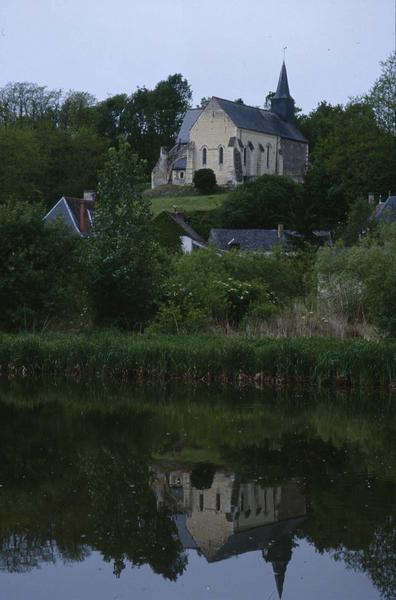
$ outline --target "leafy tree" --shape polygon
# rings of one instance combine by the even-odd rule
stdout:
[[[160,146],[169,147],[173,145],[182,122],[183,117],[191,102],[192,94],[190,86],[181,74],[175,74],[170,76],[165,80],[158,83],[154,89],[140,88],[130,97],[122,114],[120,125],[120,129],[127,137],[133,151],[139,154],[141,158],[146,160],[150,171],[158,159]]]
[[[119,133],[121,119],[124,111],[127,104],[128,98],[127,94],[119,94],[106,99],[95,106],[95,115],[96,127],[99,134],[105,136],[113,143],[115,143]]]
[[[217,187],[216,175],[212,169],[205,168],[203,169],[199,169],[194,172],[193,183],[196,189],[202,194],[209,194],[215,192]]]
[[[71,233],[67,228],[60,224],[47,225],[43,219],[43,209],[39,206],[34,207],[26,202],[13,202],[6,205],[0,205],[0,328],[8,330],[30,330],[47,326],[51,323],[63,321],[68,318],[75,318],[81,309],[82,290],[81,239]]]
[[[301,197],[303,190],[302,185],[297,184],[287,177],[280,177],[276,175],[265,175],[240,186],[225,199],[220,210],[220,218],[224,227],[233,228],[275,228],[280,222],[288,227],[294,227],[292,216],[292,208],[297,199]]]
[[[59,114],[59,122],[60,126],[72,132],[78,131],[81,129],[95,126],[94,125],[94,113],[92,109],[96,103],[96,98],[87,92],[75,91],[70,91],[63,101]]]
[[[99,325],[133,328],[142,325],[152,313],[158,285],[158,274],[157,247],[152,238],[150,224],[151,217],[149,200],[143,197],[140,190],[144,176],[145,164],[131,153],[130,147],[125,141],[121,141],[118,149],[111,148],[103,170],[100,175],[98,189],[98,202],[92,236],[89,241],[90,292],[94,322]]]
[[[373,109],[379,126],[385,131],[396,136],[396,50],[385,61],[381,62],[382,72],[380,76],[371,89],[365,99]]]
[[[10,83],[0,89],[0,124],[8,125],[17,123],[23,126],[32,126],[44,120],[56,123],[58,117],[62,94],[62,90],[49,90],[44,86],[40,86],[36,84],[27,82],[21,83]]]

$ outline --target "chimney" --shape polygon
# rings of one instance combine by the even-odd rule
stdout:
[[[91,203],[91,204],[95,203],[96,199],[96,192],[93,190],[84,190],[83,197],[84,204],[85,203]]]
[[[83,236],[87,233],[87,222],[86,205],[85,194],[84,192],[84,197],[85,198],[80,201],[80,231]]]
[[[284,228],[283,224],[278,224],[278,237],[279,239],[283,238],[284,232]]]
[[[368,202],[370,206],[374,206],[375,202],[375,197],[374,193],[370,192],[368,195]]]

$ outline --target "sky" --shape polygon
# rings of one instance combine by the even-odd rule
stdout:
[[[312,111],[322,99],[332,103],[345,103],[350,98],[368,91],[380,73],[380,61],[386,59],[395,47],[395,0],[0,0],[0,87],[11,81],[30,81],[53,88],[81,90],[89,92],[100,100],[117,93],[131,93],[139,86],[154,87],[157,82],[174,73],[182,73],[192,86],[194,105],[204,97],[217,96],[233,100],[242,97],[247,104],[262,106],[268,92],[276,89],[285,46],[291,93],[304,112]]]

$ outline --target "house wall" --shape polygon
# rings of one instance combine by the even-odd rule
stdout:
[[[279,154],[280,144],[280,138],[275,136],[243,129],[238,129],[238,136],[246,149],[247,158],[246,165],[243,172],[244,176],[249,178],[266,174],[283,174],[283,163],[281,155]],[[254,149],[250,150],[249,145],[249,141],[253,144]],[[264,148],[264,154],[259,147],[260,143]]]
[[[194,171],[203,168],[210,168],[215,172],[218,185],[234,184],[235,180],[234,157],[233,148],[227,146],[231,137],[235,137],[237,129],[232,121],[220,107],[216,100],[212,99],[191,129],[190,133],[191,147],[188,155],[186,183],[192,183]],[[202,153],[203,147],[207,147],[207,164],[203,166],[202,159]],[[219,165],[219,149],[221,145],[223,148],[223,165]]]

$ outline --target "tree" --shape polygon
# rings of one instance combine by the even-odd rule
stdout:
[[[126,135],[133,151],[139,154],[141,158],[146,160],[148,164],[148,170],[151,170],[158,158],[160,146],[171,147],[174,143],[185,113],[191,102],[192,94],[190,86],[180,73],[169,76],[166,80],[159,82],[152,91],[144,87],[139,89],[130,97],[122,114],[120,125],[120,131]]]
[[[131,153],[131,149],[125,141],[121,141],[118,149],[110,148],[104,168],[100,174],[98,188],[98,201],[92,236],[89,241],[90,293],[94,322],[98,325],[132,328],[141,327],[152,313],[158,285],[158,272],[157,247],[151,236],[150,221],[151,214],[149,200],[143,197],[140,190],[144,178],[145,164]]]
[[[206,169],[199,169],[194,172],[193,183],[195,187],[200,193],[205,194],[209,194],[215,192],[217,187],[216,176],[213,170],[205,168]]]
[[[0,205],[0,328],[4,330],[30,330],[44,327],[51,323],[69,318],[75,319],[81,309],[81,300],[83,296],[81,252],[82,240],[60,224],[46,224],[43,219],[43,209],[39,206],[33,206],[26,202],[13,202],[6,205]]]
[[[381,128],[388,133],[396,135],[396,50],[385,61],[381,62],[382,72],[380,76],[371,89],[365,99],[373,109],[378,123]]]
[[[96,103],[96,98],[87,92],[75,91],[69,91],[62,104],[59,114],[59,122],[60,126],[72,132],[76,132],[83,128],[94,127],[94,113],[93,108]]]
[[[276,175],[265,175],[240,186],[225,199],[220,210],[220,217],[223,227],[234,228],[275,228],[280,222],[288,227],[294,227],[292,212],[293,205],[302,194],[303,187],[286,177],[280,177]]]

